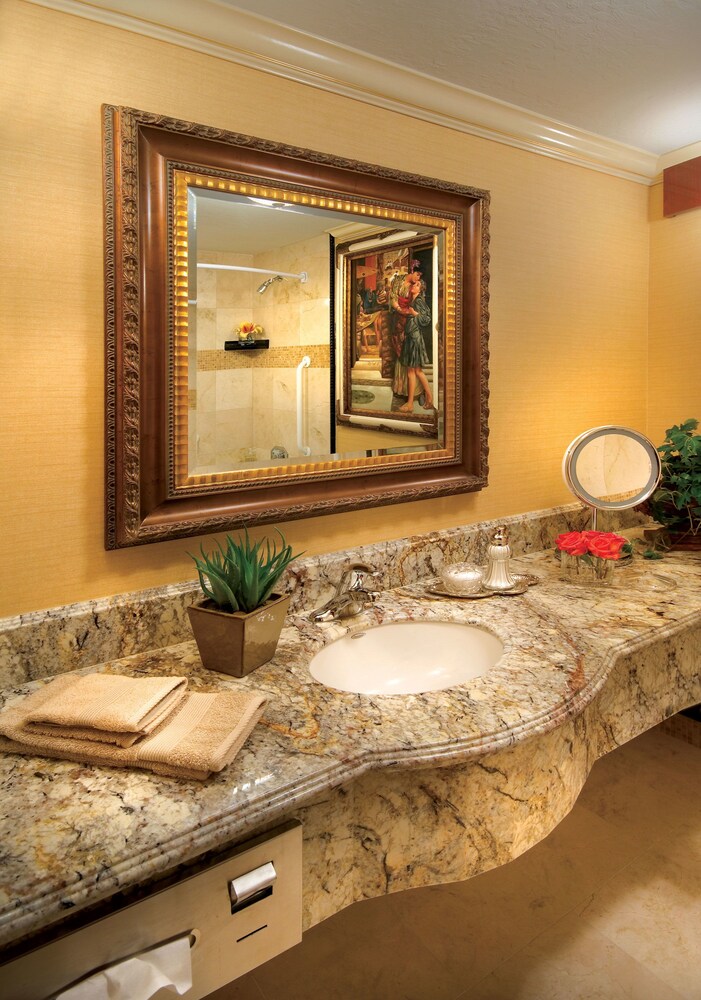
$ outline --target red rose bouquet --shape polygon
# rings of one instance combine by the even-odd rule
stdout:
[[[585,578],[592,578],[597,582],[611,582],[615,563],[623,555],[629,554],[632,550],[631,544],[623,537],[612,532],[592,531],[573,531],[559,535],[555,541],[556,549],[560,552],[562,575],[569,580],[581,580]]]

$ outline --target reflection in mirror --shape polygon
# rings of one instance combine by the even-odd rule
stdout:
[[[188,305],[188,477],[312,461],[365,457],[390,449],[394,454],[437,447],[440,397],[437,360],[443,347],[441,306],[443,231],[415,223],[362,223],[352,214],[189,185],[187,189]]]
[[[214,182],[210,173],[173,170],[175,239],[174,274],[175,308],[172,463],[174,491],[248,480],[273,481],[288,473],[318,472],[319,463],[363,466],[431,453],[449,458],[455,447],[454,406],[446,427],[444,379],[456,356],[455,220],[437,219],[414,210],[382,211],[360,199],[309,199],[290,189],[252,185],[233,178]]]
[[[190,186],[188,235],[190,295],[188,321],[190,380],[188,474],[192,476],[287,463],[309,455],[329,455],[333,450],[331,337],[330,310],[331,288],[330,219],[285,204]],[[308,359],[297,379],[297,367]],[[298,410],[302,423],[298,441]]]
[[[563,462],[563,475],[566,483],[575,496],[594,509],[625,509],[641,503],[653,493],[659,480],[661,468],[659,455],[653,444],[645,435],[625,427],[610,425],[589,430],[576,438],[567,448]]]
[[[443,327],[444,231],[417,226],[412,231],[394,226],[338,248],[339,307],[344,335],[340,343],[341,378],[338,422],[348,428],[344,437],[349,441],[358,435],[360,426],[393,435],[383,442],[397,450],[405,443],[416,452],[441,446],[442,392],[439,380],[445,340]]]

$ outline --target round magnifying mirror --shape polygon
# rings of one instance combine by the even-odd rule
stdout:
[[[660,457],[652,442],[643,434],[628,428],[614,425],[609,425],[587,430],[570,443],[563,460],[563,474],[566,484],[576,497],[592,508],[612,510],[629,508],[641,503],[653,493],[659,482],[661,471]]]

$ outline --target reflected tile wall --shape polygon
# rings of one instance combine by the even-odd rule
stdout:
[[[273,284],[254,306],[254,321],[263,326],[272,347],[329,344],[329,237],[324,235],[256,256],[254,266],[293,273],[307,272],[308,280],[287,279]],[[296,387],[296,368],[276,368],[271,379],[256,379],[254,384],[255,440],[263,458],[275,444],[286,448],[290,456],[298,456],[296,425],[297,396]],[[330,451],[329,418],[329,368],[307,368],[303,373],[306,396],[304,411],[304,443],[311,447],[314,454],[324,454]],[[300,349],[299,360],[305,355]]]
[[[212,270],[202,269],[198,269],[197,276],[197,298],[198,314],[200,309],[212,309],[216,308],[216,272]],[[202,254],[202,261],[210,263],[220,263],[223,261],[217,261],[210,259],[216,255],[208,255]]]
[[[201,351],[207,349],[215,349],[217,344],[217,310],[215,306],[207,307],[201,306],[199,302],[199,290],[198,293],[198,306],[196,312],[196,328],[197,332],[196,341],[196,351]]]
[[[306,282],[291,278],[273,284],[254,306],[254,321],[263,324],[272,345],[329,343],[330,246],[327,234],[312,238],[256,256],[254,266],[292,273],[307,272],[308,278]]]
[[[210,413],[215,411],[217,407],[217,400],[216,383],[217,373],[213,371],[198,371],[196,383],[197,387],[197,407],[199,414]]]
[[[253,437],[250,406],[246,408],[232,408],[216,412],[215,420],[216,464],[231,468],[256,459]]]
[[[254,373],[252,369],[229,369],[216,371],[216,411],[223,411],[231,409],[245,409],[250,411],[253,401],[253,389]]]
[[[195,450],[193,465],[199,467],[213,465],[216,460],[216,414],[213,409],[211,412],[197,412],[196,419]]]
[[[243,373],[237,384],[235,371],[219,372],[215,369],[202,370],[199,360],[203,352],[223,351],[224,342],[235,338],[234,329],[239,323],[250,320],[253,290],[250,273],[221,270],[197,269],[196,339],[194,345],[197,362],[195,409],[190,411],[189,442],[190,467],[199,469],[232,461],[231,456],[251,446],[249,420],[243,420],[241,411],[250,405],[251,373]],[[251,255],[203,252],[198,255],[202,262],[246,266],[251,266]]]
[[[285,448],[291,457],[298,456],[296,416],[297,412],[296,366],[309,347],[314,367],[304,370],[304,441],[316,455],[330,452],[330,370],[328,366],[329,319],[329,238],[325,235],[255,256],[238,254],[200,253],[203,262],[232,264],[293,273],[308,272],[307,282],[287,278],[271,285],[263,295],[256,294],[261,275],[248,272],[198,270],[196,409],[192,411],[190,441],[191,467],[205,472],[249,461],[266,461],[274,445]],[[224,341],[236,338],[235,330],[242,322],[260,323],[270,344],[270,352],[259,352],[245,357],[224,351]],[[320,346],[327,348],[324,354],[311,349]],[[276,349],[285,348],[284,358],[277,355]]]

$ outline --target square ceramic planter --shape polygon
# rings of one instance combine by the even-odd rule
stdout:
[[[205,600],[187,608],[190,622],[203,664],[208,669],[238,677],[244,676],[271,659],[275,653],[290,601],[290,595],[282,596],[273,593],[263,606],[249,613],[239,612],[232,613],[219,610],[211,600]]]

